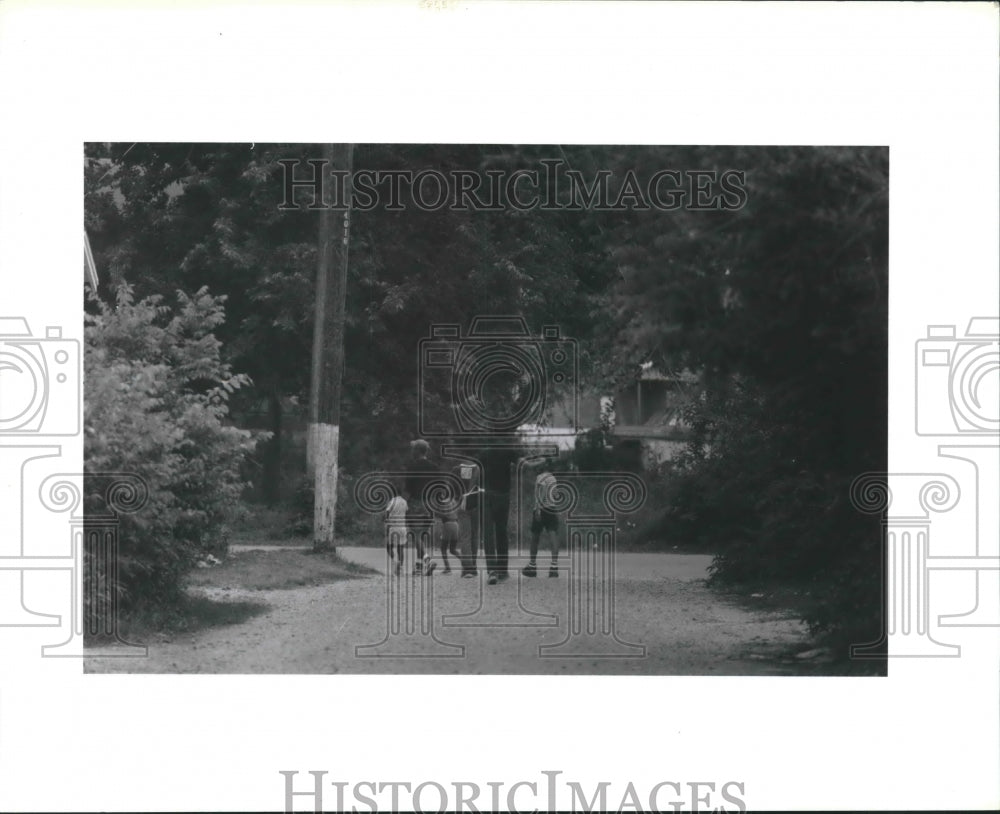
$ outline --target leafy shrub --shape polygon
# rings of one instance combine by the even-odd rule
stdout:
[[[881,531],[878,519],[858,512],[849,500],[850,483],[858,472],[831,466],[828,460],[810,456],[810,435],[815,432],[811,421],[770,408],[762,395],[742,381],[727,390],[707,397],[689,409],[696,436],[684,454],[668,464],[664,472],[663,510],[655,529],[662,539],[682,541],[717,552],[711,568],[714,583],[756,589],[795,585],[813,597],[804,619],[814,632],[824,635],[840,656],[846,656],[849,645],[878,640],[881,622]]]
[[[209,295],[204,287],[191,297],[178,291],[176,308],[170,308],[157,295],[135,302],[130,286],[119,287],[114,306],[98,301],[85,323],[85,510],[100,511],[103,507],[100,473],[130,473],[139,477],[148,485],[148,502],[136,514],[122,514],[119,529],[118,584],[113,586],[126,610],[178,601],[181,577],[193,563],[207,554],[226,550],[227,524],[239,510],[239,499],[245,486],[240,477],[241,461],[255,446],[251,433],[227,425],[229,394],[250,383],[247,376],[233,373],[220,357],[220,344],[213,332],[224,320],[223,299]],[[104,584],[92,570],[96,565],[88,560],[87,585]]]

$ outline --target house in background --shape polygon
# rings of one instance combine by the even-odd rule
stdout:
[[[599,391],[584,389],[577,397],[575,410],[565,398],[547,406],[546,424],[524,424],[518,429],[522,437],[540,444],[554,444],[563,452],[574,450],[578,437],[596,428],[606,428],[605,443],[617,452],[616,459],[629,468],[637,471],[654,467],[678,453],[690,438],[690,429],[683,419],[684,408],[700,393],[699,377],[687,371],[672,375],[664,373],[648,362],[641,367],[633,382],[623,387],[612,396],[602,395]]]
[[[633,383],[619,390],[613,398],[604,398],[602,406],[612,445],[619,450],[622,460],[631,461],[635,467],[641,469],[650,468],[670,459],[682,449],[690,436],[690,428],[684,421],[683,410],[699,393],[699,378],[687,370],[673,375],[662,372],[649,361],[642,366]]]
[[[575,448],[577,437],[582,433],[599,426],[601,421],[601,402],[598,392],[584,390],[574,396],[564,395],[545,404],[544,424],[531,423],[520,425],[517,430],[523,440],[534,443],[555,445],[562,452],[569,452]]]

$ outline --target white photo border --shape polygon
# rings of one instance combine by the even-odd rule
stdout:
[[[914,433],[915,347],[930,325],[966,326],[971,318],[996,316],[998,298],[998,14],[992,3],[484,3],[419,0],[377,3],[14,2],[0,4],[0,266],[3,312],[24,317],[35,331],[61,325],[64,337],[81,340],[82,150],[85,141],[213,141],[888,145],[890,149],[890,473],[969,473],[937,450],[949,441]],[[0,629],[0,810],[260,810],[284,806],[283,770],[321,770],[342,781],[534,781],[545,770],[561,770],[573,779],[649,788],[662,781],[743,782],[750,809],[995,808],[999,786],[997,628],[956,627],[949,641],[961,647],[961,658],[890,660],[888,678],[289,676],[84,676],[79,659],[40,659],[37,629]],[[967,571],[935,576],[941,613],[967,610],[973,584]],[[59,471],[81,472],[82,438],[43,439],[60,450]],[[36,588],[51,613],[67,613],[66,584]],[[20,505],[16,482],[0,481],[0,517],[11,518]],[[947,531],[966,540],[981,519],[965,513]],[[508,702],[499,714],[487,715],[481,699],[499,691]],[[421,699],[441,699],[449,697],[426,720],[413,713]]]

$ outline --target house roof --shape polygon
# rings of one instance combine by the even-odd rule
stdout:
[[[641,365],[640,371],[637,378],[642,381],[677,381],[685,383],[693,383],[697,382],[699,377],[690,371],[685,369],[678,372],[673,372],[665,373],[655,366],[652,361],[647,361]]]

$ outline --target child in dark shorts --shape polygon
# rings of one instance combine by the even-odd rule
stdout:
[[[544,471],[537,476],[535,484],[535,506],[532,517],[529,562],[522,570],[523,575],[530,577],[538,576],[536,560],[541,536],[543,532],[551,532],[551,562],[548,576],[552,578],[558,577],[558,555],[559,551],[558,516],[553,509],[555,502],[552,492],[556,485],[555,475],[548,471]]]
[[[459,539],[458,509],[447,509],[438,514],[441,522],[441,529],[440,548],[443,564],[442,574],[452,573],[448,558],[449,551],[458,561],[461,565],[462,557],[458,547]]]

